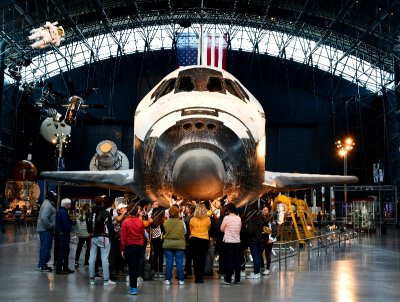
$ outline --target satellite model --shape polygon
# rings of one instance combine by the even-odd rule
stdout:
[[[126,155],[122,152],[118,150],[116,144],[109,140],[104,140],[99,143],[96,148],[96,153],[91,159],[89,167],[90,171],[95,171],[116,170],[124,170],[129,169],[129,161]]]

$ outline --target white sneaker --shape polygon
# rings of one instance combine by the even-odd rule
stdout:
[[[263,275],[270,275],[270,271],[267,269],[265,269],[263,273]]]
[[[111,280],[107,280],[109,281],[106,281],[102,284],[105,286],[115,286],[116,284],[117,283]]]
[[[251,273],[251,274],[245,277],[248,279],[259,279],[261,277],[259,272],[258,274]]]
[[[179,285],[184,285],[186,283],[182,280],[179,280],[178,284],[179,282]]]
[[[143,278],[139,276],[137,279],[137,282],[142,282],[143,280]]]
[[[170,285],[170,283],[171,285],[170,280],[165,280],[164,284],[166,285]]]

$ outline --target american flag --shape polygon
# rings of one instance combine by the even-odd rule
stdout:
[[[198,59],[198,50],[199,38],[197,33],[189,33],[185,32],[183,33],[178,33],[177,36],[177,65],[182,66],[197,65]]]
[[[199,43],[200,39],[198,33],[188,33],[186,32],[177,34],[177,66],[200,65],[213,66],[225,69],[226,67],[226,59],[227,39],[226,34],[219,34],[213,33],[203,34],[201,44]]]
[[[226,34],[207,33],[209,34],[203,34],[202,42],[201,61],[201,65],[213,66],[221,68],[226,70],[226,56],[227,42],[227,38]]]

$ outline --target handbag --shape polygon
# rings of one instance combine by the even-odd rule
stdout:
[[[272,229],[267,226],[263,226],[262,234],[263,233],[264,234],[268,234],[269,236],[272,232]]]

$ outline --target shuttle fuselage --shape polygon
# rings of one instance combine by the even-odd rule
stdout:
[[[144,98],[138,106],[135,115],[134,167],[135,173],[135,182],[143,182],[143,192],[153,200],[169,202],[172,195],[185,199],[196,200],[212,200],[227,195],[227,199],[239,204],[258,198],[263,192],[262,184],[264,180],[265,162],[265,118],[263,109],[257,100],[232,76],[227,72],[207,67],[193,66],[179,69],[171,73]]]

